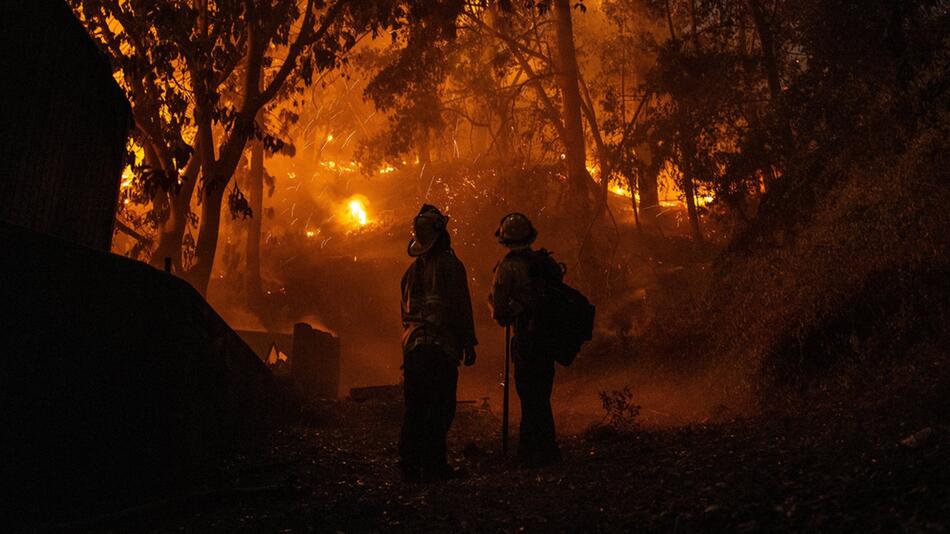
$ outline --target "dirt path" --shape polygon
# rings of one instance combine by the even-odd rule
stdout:
[[[192,493],[80,525],[84,531],[218,532],[507,531],[690,531],[701,530],[762,531],[860,530],[871,531],[946,531],[950,514],[950,442],[945,423],[932,420],[933,409],[946,404],[946,390],[931,391],[927,402],[888,404],[896,411],[888,414],[871,406],[857,414],[826,404],[796,416],[774,416],[665,430],[641,430],[632,435],[596,439],[584,435],[561,437],[566,461],[556,468],[517,470],[504,463],[496,449],[497,420],[488,413],[467,405],[461,409],[450,439],[456,462],[470,470],[469,479],[436,484],[402,484],[393,466],[401,408],[398,403],[356,403],[344,401],[312,407],[305,424],[285,429],[269,445],[224,459],[206,478],[206,485]],[[902,446],[898,441],[927,424],[933,431],[915,447]]]

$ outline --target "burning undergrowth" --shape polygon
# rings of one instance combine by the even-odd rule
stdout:
[[[468,268],[479,340],[480,365],[464,371],[460,396],[467,399],[500,399],[503,332],[491,319],[487,305],[494,264],[507,252],[492,236],[502,215],[516,210],[527,214],[542,232],[536,245],[549,249],[568,266],[568,280],[584,284],[583,255],[577,248],[574,223],[566,214],[571,201],[561,166],[512,167],[461,163],[385,165],[367,176],[355,162],[320,161],[274,156],[266,162],[272,188],[258,217],[262,220],[260,273],[263,281],[258,298],[249,292],[246,250],[250,218],[226,219],[209,299],[234,328],[289,333],[298,321],[339,335],[343,341],[342,394],[351,386],[396,383],[401,379],[398,285],[409,260],[405,253],[412,218],[423,201],[437,205],[449,216],[453,248]],[[595,337],[572,368],[559,370],[559,385],[553,402],[566,429],[581,430],[603,414],[597,393],[629,383],[636,385],[637,400],[645,405],[643,420],[649,424],[669,425],[704,419],[723,399],[710,395],[695,376],[670,378],[670,362],[681,371],[690,365],[690,359],[654,350],[656,335],[666,335],[658,311],[689,308],[710,259],[709,250],[686,239],[687,223],[683,207],[666,200],[658,220],[659,235],[636,231],[628,191],[613,191],[609,198],[610,215],[591,226],[591,234],[602,237],[598,252],[607,258],[597,276],[604,279]],[[709,218],[705,225],[713,235],[717,228]]]
[[[262,252],[263,299],[255,305],[246,300],[243,257],[243,220],[231,221],[219,271],[210,292],[211,300],[230,320],[270,331],[290,331],[293,323],[302,320],[340,335],[343,344],[343,388],[400,381],[399,279],[410,260],[406,254],[411,220],[422,202],[434,203],[449,215],[454,250],[467,266],[479,341],[480,364],[464,369],[459,398],[500,400],[504,333],[491,319],[487,304],[494,264],[506,253],[492,235],[501,217],[512,210],[526,213],[542,231],[537,244],[552,251],[569,266],[569,278],[577,279],[578,256],[571,228],[563,215],[565,184],[557,168],[505,169],[450,164],[426,166],[408,164],[399,169],[367,176],[336,167],[332,173],[323,165],[308,178],[290,162],[274,158],[267,170],[288,177],[265,206]],[[651,303],[658,298],[656,265],[680,261],[670,248],[645,255],[638,249],[627,197],[611,196],[611,210],[616,213],[617,227],[603,230],[617,236],[608,283],[610,293],[604,298],[597,328],[597,341],[585,350],[573,368],[560,370],[559,389],[553,402],[566,423],[576,430],[601,416],[598,392],[621,382],[636,382],[638,395],[648,400],[645,421],[666,424],[701,417],[705,409],[690,405],[703,395],[685,396],[685,405],[671,398],[669,384],[657,388],[658,377],[646,378],[650,364],[635,359],[643,336],[650,336],[650,313],[643,308],[648,285]]]
[[[293,322],[307,315],[319,317],[327,327],[341,333],[355,360],[365,359],[367,367],[354,375],[355,384],[369,384],[375,380],[398,381],[399,314],[398,283],[408,261],[405,250],[412,216],[424,200],[442,207],[451,218],[450,227],[454,248],[471,273],[470,284],[483,340],[496,338],[485,306],[494,263],[505,253],[491,238],[498,220],[515,206],[534,215],[543,229],[545,222],[545,204],[549,199],[543,188],[512,188],[524,190],[527,198],[506,198],[497,193],[518,177],[501,176],[493,169],[474,174],[448,165],[427,170],[422,165],[409,165],[400,170],[368,176],[340,171],[328,177],[325,172],[306,179],[293,171],[285,171],[291,184],[277,191],[266,208],[262,252],[265,301],[259,310],[248,310],[243,297],[242,221],[232,221],[221,265],[211,292],[213,302],[237,316],[253,313],[265,329],[288,330]],[[368,369],[380,366],[388,371],[381,374]],[[548,234],[547,242],[556,242],[557,236]]]

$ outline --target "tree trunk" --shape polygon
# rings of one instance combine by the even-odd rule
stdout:
[[[179,219],[176,207],[175,196],[172,191],[161,191],[153,200],[153,212],[161,212],[167,209],[167,218],[162,222],[157,239],[157,246],[150,258],[150,264],[157,268],[162,268],[164,264],[164,258],[169,257],[173,259],[180,258],[180,238],[176,245],[174,237],[174,227]],[[144,164],[155,169],[166,170],[166,165],[159,156],[155,146],[145,142],[144,151]]]
[[[658,224],[657,219],[660,207],[659,202],[657,173],[657,169],[655,165],[643,165],[638,175],[637,184],[637,191],[639,192],[640,206],[640,213],[643,221],[652,225]]]
[[[700,226],[697,207],[695,200],[695,189],[691,175],[688,172],[683,174],[683,189],[686,200],[689,220],[693,239],[699,244],[704,241]]]
[[[778,130],[777,134],[784,144],[786,150],[791,150],[793,143],[793,138],[789,124],[782,114],[781,103],[781,75],[776,55],[775,35],[766,18],[764,9],[760,0],[747,0],[747,6],[753,19],[761,49],[763,67],[765,71],[770,95],[770,102],[777,122],[775,126]]]
[[[260,261],[260,248],[262,232],[263,210],[263,201],[264,151],[263,144],[259,141],[253,141],[251,149],[250,167],[246,189],[252,214],[249,221],[246,248],[246,295],[247,303],[250,309],[257,309],[263,297]]]
[[[187,279],[202,295],[206,294],[211,277],[219,235],[223,197],[240,160],[248,140],[253,132],[253,116],[239,115],[235,122],[231,135],[219,150],[219,157],[215,161],[213,149],[202,150],[203,186],[201,198],[201,208],[194,264],[188,272]],[[199,125],[199,146],[214,147],[210,120],[206,113],[196,113],[196,118]]]
[[[580,79],[573,33],[571,0],[555,0],[553,7],[556,31],[558,72],[556,78],[561,91],[563,127],[560,132],[564,146],[571,203],[565,208],[565,215],[573,224],[576,238],[578,259],[583,278],[581,282],[589,288],[591,300],[597,302],[606,297],[607,269],[601,260],[602,250],[598,242],[599,232],[594,231],[594,219],[593,202],[599,202],[598,196],[601,192],[596,189],[586,168],[586,151],[582,115],[582,101],[580,93]]]
[[[564,124],[564,143],[569,182],[571,188],[578,203],[578,207],[582,218],[589,214],[590,202],[588,195],[590,188],[590,181],[586,166],[586,153],[581,111],[581,99],[579,89],[579,78],[573,34],[573,28],[570,0],[555,0],[554,5],[554,12],[556,27],[558,60],[559,66],[557,79],[562,93],[562,113]],[[586,221],[582,221],[580,225],[586,229]]]
[[[247,51],[243,84],[243,101],[227,136],[219,146],[216,159],[213,126],[213,94],[217,85],[213,74],[203,79],[204,65],[187,62],[191,70],[196,100],[194,116],[204,175],[200,219],[194,264],[186,276],[197,290],[205,295],[211,277],[219,234],[223,197],[245,149],[247,143],[254,133],[254,118],[266,103],[274,99],[296,67],[299,56],[309,43],[326,33],[330,23],[343,12],[344,2],[335,3],[324,16],[318,29],[314,29],[311,8],[314,2],[308,1],[302,29],[288,48],[287,56],[265,89],[261,90],[262,82],[261,75],[266,41],[259,41],[261,27],[254,24],[248,25]],[[199,20],[203,33],[207,34],[204,20]]]
[[[188,216],[191,211],[190,204],[196,186],[198,173],[200,166],[198,155],[194,155],[182,175],[183,183],[177,194],[170,192],[166,194],[169,204],[169,216],[160,229],[158,239],[158,246],[152,255],[150,263],[157,267],[163,266],[165,257],[171,258],[173,271],[180,274],[185,272],[182,262],[182,248],[183,238],[188,222]]]
[[[637,186],[635,190],[632,186],[631,191],[636,190],[639,194],[640,216],[643,223],[654,226],[658,229],[659,202],[658,187],[658,177],[661,161],[654,161],[653,150],[649,143],[641,143],[636,147],[637,161]]]
[[[780,97],[781,91],[780,75],[775,55],[774,35],[766,20],[764,11],[762,6],[760,0],[747,0],[747,6],[752,16],[762,51],[762,58],[763,66],[766,72],[768,86],[771,98],[773,103],[777,103]]]
[[[500,97],[493,99],[499,124],[495,146],[495,152],[499,161],[505,163],[512,163],[513,159],[513,148],[514,144],[512,138],[512,118],[509,109],[507,99]]]
[[[188,272],[187,279],[202,295],[206,295],[211,276],[218,242],[223,198],[228,182],[220,180],[206,180],[202,196],[200,218],[197,237],[194,264]]]
[[[595,144],[598,160],[600,164],[600,186],[599,197],[597,201],[596,213],[598,216],[606,209],[609,192],[609,183],[613,170],[613,163],[610,152],[601,134],[592,97],[587,86],[578,73],[579,83],[581,91],[581,109],[587,120]]]
[[[637,191],[636,182],[631,173],[626,173],[626,176],[628,187],[631,193],[631,205],[635,221],[635,226],[638,234],[642,235],[643,231],[642,230],[641,218],[640,214],[641,210],[637,201]]]
[[[428,126],[423,126],[420,131],[418,152],[419,150],[419,163],[428,167],[431,163],[431,153],[430,132]]]
[[[498,161],[505,163],[511,162],[513,150],[512,131],[512,119],[510,109],[511,91],[505,89],[507,82],[505,73],[490,68],[492,86],[494,90],[492,95],[488,95],[488,103],[498,122],[498,129],[495,141],[495,153]],[[508,35],[510,32],[506,18],[498,5],[493,3],[486,11],[486,22],[489,27],[501,34]],[[482,49],[482,59],[486,65],[491,65],[497,52],[494,38],[487,34],[483,36]]]
[[[184,188],[176,195],[171,192],[164,194],[169,206],[169,214],[159,230],[156,248],[152,254],[150,264],[156,267],[160,267],[164,265],[165,258],[170,258],[174,272],[183,273],[182,262],[182,242],[187,223],[188,203],[190,203],[190,190],[185,203],[185,193]]]

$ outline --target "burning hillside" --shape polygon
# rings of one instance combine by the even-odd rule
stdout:
[[[711,0],[388,1],[54,0],[3,3],[5,75],[0,84],[18,96],[1,109],[0,234],[17,253],[2,256],[12,335],[8,390],[28,392],[3,403],[19,441],[3,447],[4,467],[32,485],[20,508],[41,517],[56,504],[33,502],[54,487],[61,517],[94,516],[85,503],[127,507],[162,490],[177,497],[119,512],[120,522],[192,500],[184,485],[227,486],[184,505],[201,530],[675,530],[940,530],[946,527],[945,450],[950,255],[947,180],[950,127],[950,4],[945,0],[723,2]],[[114,526],[111,516],[35,530]],[[220,452],[222,466],[186,456],[190,449]],[[101,249],[98,255],[42,233]],[[175,530],[174,519],[141,527]]]

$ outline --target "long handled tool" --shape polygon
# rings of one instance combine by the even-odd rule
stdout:
[[[508,448],[509,426],[509,395],[510,365],[511,355],[510,351],[511,341],[511,330],[510,326],[506,326],[505,331],[505,353],[503,402],[502,425],[502,449],[503,455],[507,456]]]

